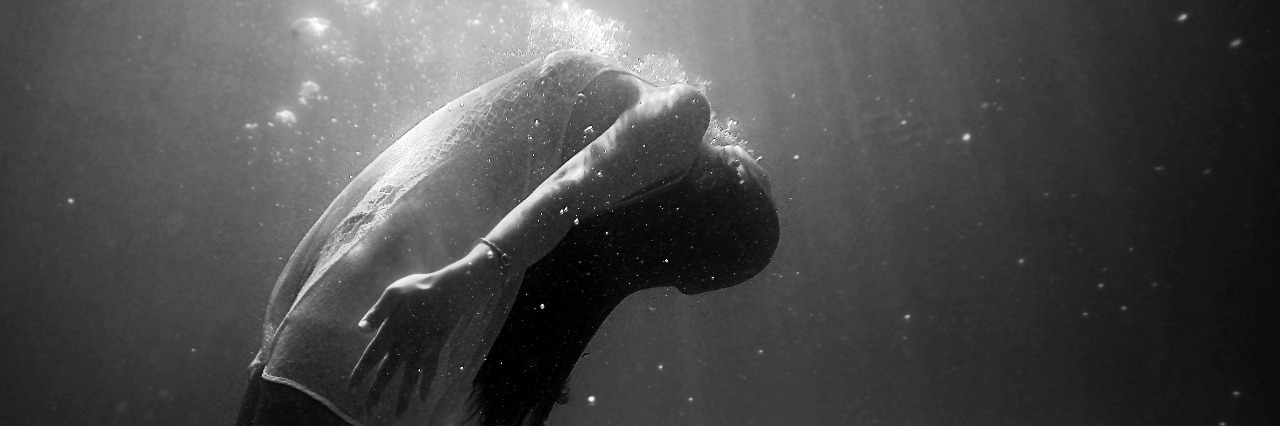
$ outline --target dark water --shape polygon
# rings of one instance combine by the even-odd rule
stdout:
[[[1267,364],[1273,357],[1277,272],[1280,135],[1277,16],[1267,2],[903,1],[584,1],[562,10],[550,4],[391,4],[360,1],[270,3],[134,1],[22,2],[0,12],[1,195],[0,278],[2,420],[19,424],[229,424],[238,407],[271,284],[299,239],[345,182],[408,127],[446,101],[552,43],[615,42],[587,46],[627,53],[630,61],[652,53],[705,80],[717,119],[764,157],[782,217],[782,241],[772,266],[742,286],[693,297],[665,289],[634,295],[606,322],[572,375],[570,402],[552,414],[554,424],[867,424],[1226,425],[1280,423]],[[292,33],[307,16],[328,20],[328,34]],[[534,22],[534,16],[558,16],[569,28]],[[626,28],[600,34],[609,18]]]

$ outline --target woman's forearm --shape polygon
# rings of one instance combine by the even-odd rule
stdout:
[[[675,85],[662,88],[642,87],[638,102],[622,114],[610,128],[563,165],[500,221],[486,237],[510,257],[511,265],[523,269],[529,267],[551,251],[578,221],[610,208],[615,203],[651,184],[686,170],[698,154],[711,148],[701,140],[709,121],[709,109],[703,96],[690,86]]]

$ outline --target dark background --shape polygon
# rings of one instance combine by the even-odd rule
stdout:
[[[1275,378],[1263,368],[1273,357],[1277,269],[1280,132],[1277,13],[1264,1],[647,1],[583,1],[580,6],[625,23],[633,54],[672,52],[687,70],[712,81],[708,94],[719,117],[730,117],[770,171],[783,222],[783,239],[773,263],[759,278],[735,288],[692,297],[661,289],[636,295],[611,316],[572,375],[572,401],[551,416],[557,424],[1275,424]],[[311,13],[328,16],[364,58],[398,58],[383,26],[335,4],[131,1],[25,2],[0,9],[0,319],[0,418],[20,424],[230,424],[238,406],[270,286],[297,242],[344,183],[398,134],[461,89],[372,64],[307,68],[317,58],[300,53],[288,24]],[[457,35],[464,29],[424,24],[430,38],[460,40],[435,53],[439,69],[482,82],[481,64],[465,62],[497,40]],[[318,79],[332,102],[306,110],[293,133],[266,124],[307,79]],[[429,101],[387,93],[419,93],[412,83],[436,86]],[[466,22],[472,15],[430,14],[441,22]],[[480,3],[473,10],[500,11],[501,5]],[[376,80],[383,91],[359,91]]]

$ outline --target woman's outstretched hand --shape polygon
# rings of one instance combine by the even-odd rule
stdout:
[[[438,355],[453,329],[465,313],[475,313],[475,304],[504,279],[500,266],[486,256],[487,252],[476,249],[466,258],[433,273],[409,275],[396,281],[385,289],[381,297],[357,325],[362,332],[377,332],[351,373],[348,386],[355,392],[368,374],[373,373],[373,380],[365,399],[364,409],[369,413],[378,403],[391,380],[398,372],[403,374],[396,407],[397,417],[404,412],[415,390],[424,401],[437,370]]]

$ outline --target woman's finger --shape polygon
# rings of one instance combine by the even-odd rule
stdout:
[[[388,354],[379,367],[373,383],[369,391],[366,407],[371,411],[379,402],[383,392],[401,365],[401,357],[397,352],[393,351]]]
[[[429,393],[431,385],[436,377],[437,370],[437,365],[441,348],[436,345],[431,345],[419,365],[421,369],[421,376],[419,382],[419,396],[421,401],[425,402]]]
[[[422,372],[420,365],[420,356],[406,358],[399,394],[395,411],[395,415],[398,417],[404,413],[415,389]]]
[[[362,382],[364,377],[382,361],[387,355],[395,342],[395,333],[386,331],[380,327],[378,332],[367,346],[360,359],[351,373],[349,380],[349,388],[355,388]]]
[[[388,287],[374,305],[359,322],[358,326],[361,331],[367,333],[372,331],[380,327],[390,314],[399,304],[402,298],[402,293],[393,287]]]

